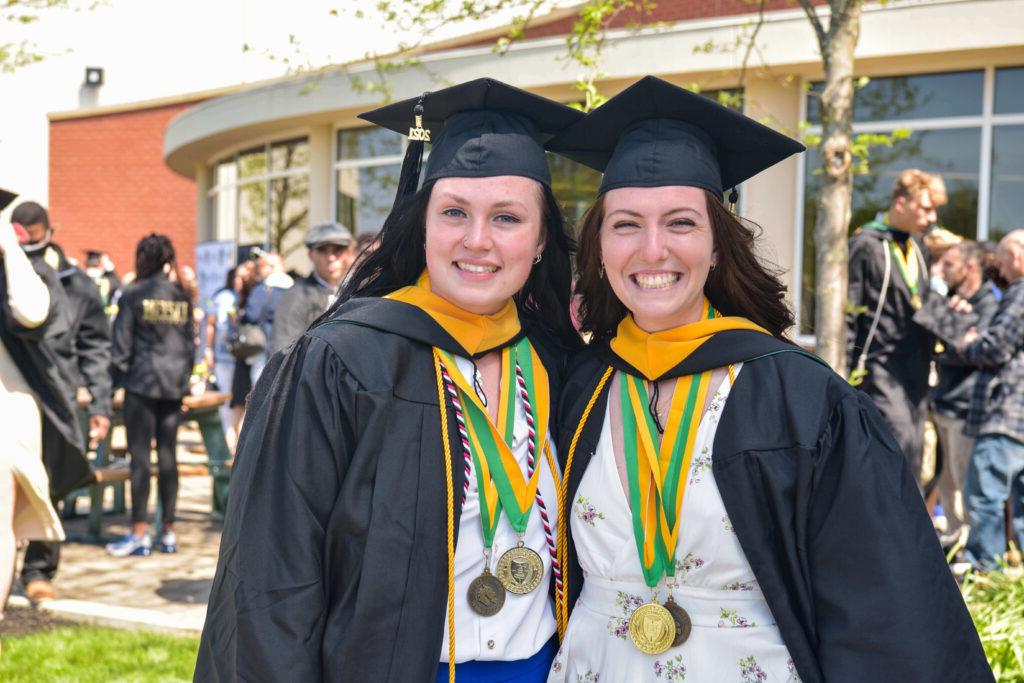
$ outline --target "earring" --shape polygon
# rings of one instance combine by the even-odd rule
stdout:
[[[602,261],[600,265],[599,270],[599,279],[603,279],[605,275],[605,268]]]
[[[533,259],[532,262],[534,265],[539,264],[542,259],[542,255],[541,253],[537,253]]]

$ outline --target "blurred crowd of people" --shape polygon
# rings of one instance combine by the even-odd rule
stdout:
[[[917,477],[949,559],[964,569],[990,570],[1005,561],[1020,562],[1016,552],[1024,533],[1024,300],[1024,230],[1011,231],[998,242],[976,242],[937,226],[939,208],[948,201],[942,177],[912,169],[903,172],[894,183],[888,210],[856,230],[850,241],[847,319],[849,380],[872,397]]]
[[[81,266],[58,245],[46,209],[34,201],[15,205],[9,223],[0,226],[0,439],[0,569],[0,614],[13,586],[19,542],[28,541],[19,575],[32,602],[51,599],[64,535],[58,509],[72,490],[102,479],[119,466],[130,468],[131,531],[106,547],[114,557],[176,551],[175,518],[178,485],[177,434],[186,395],[222,391],[220,412],[231,451],[244,416],[245,400],[271,354],[295,341],[328,307],[359,252],[372,242],[373,236],[358,238],[337,222],[314,225],[305,236],[311,274],[287,273],[281,255],[257,248],[228,273],[224,287],[203,301],[195,271],[179,262],[169,237],[150,233],[137,244],[134,270],[120,277],[107,254],[90,250]],[[116,413],[124,425],[127,459],[96,471],[86,454],[108,441]],[[154,450],[161,525],[151,536],[148,507]],[[13,202],[17,195],[0,190],[0,210]]]

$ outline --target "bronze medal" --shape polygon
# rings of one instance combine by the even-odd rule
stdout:
[[[518,545],[505,552],[499,559],[496,570],[498,578],[507,591],[516,594],[528,594],[538,587],[542,579],[544,571],[542,559],[535,551],[522,545]]]
[[[673,619],[675,627],[675,638],[672,644],[673,647],[681,645],[687,641],[692,629],[692,623],[688,614],[684,608],[674,601],[673,595],[669,595],[668,599],[663,605],[666,610],[670,613]]]
[[[650,602],[641,606],[634,611],[629,620],[629,633],[631,641],[641,651],[647,654],[654,655],[660,654],[668,650],[674,643],[676,637],[674,616],[667,608],[656,602]]]
[[[474,612],[481,616],[488,617],[497,614],[503,607],[506,596],[506,591],[497,577],[490,573],[489,569],[485,567],[484,572],[471,582],[467,595],[469,605]]]

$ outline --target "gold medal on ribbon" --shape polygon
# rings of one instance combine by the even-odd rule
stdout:
[[[500,580],[492,574],[489,569],[485,566],[484,572],[471,583],[467,593],[467,599],[471,609],[481,616],[488,617],[497,614],[503,607],[507,593]]]
[[[641,606],[634,611],[629,620],[629,633],[631,641],[641,651],[647,654],[655,655],[663,653],[673,646],[676,636],[676,630],[675,621],[671,612],[658,602],[652,601]]]
[[[919,310],[922,308],[923,304],[921,296],[916,292],[911,295],[911,305],[915,310]]]
[[[530,593],[538,587],[542,579],[544,572],[543,564],[540,556],[533,550],[524,546],[521,540],[519,545],[508,550],[499,559],[497,566],[497,576],[505,590],[511,593],[522,595]]]

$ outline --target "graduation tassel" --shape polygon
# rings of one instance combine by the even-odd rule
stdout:
[[[396,194],[392,209],[393,212],[407,199],[413,196],[418,190],[424,145],[424,143],[430,141],[430,131],[422,127],[422,119],[424,111],[423,103],[428,93],[423,93],[414,107],[415,126],[409,128],[407,149],[403,160]]]

